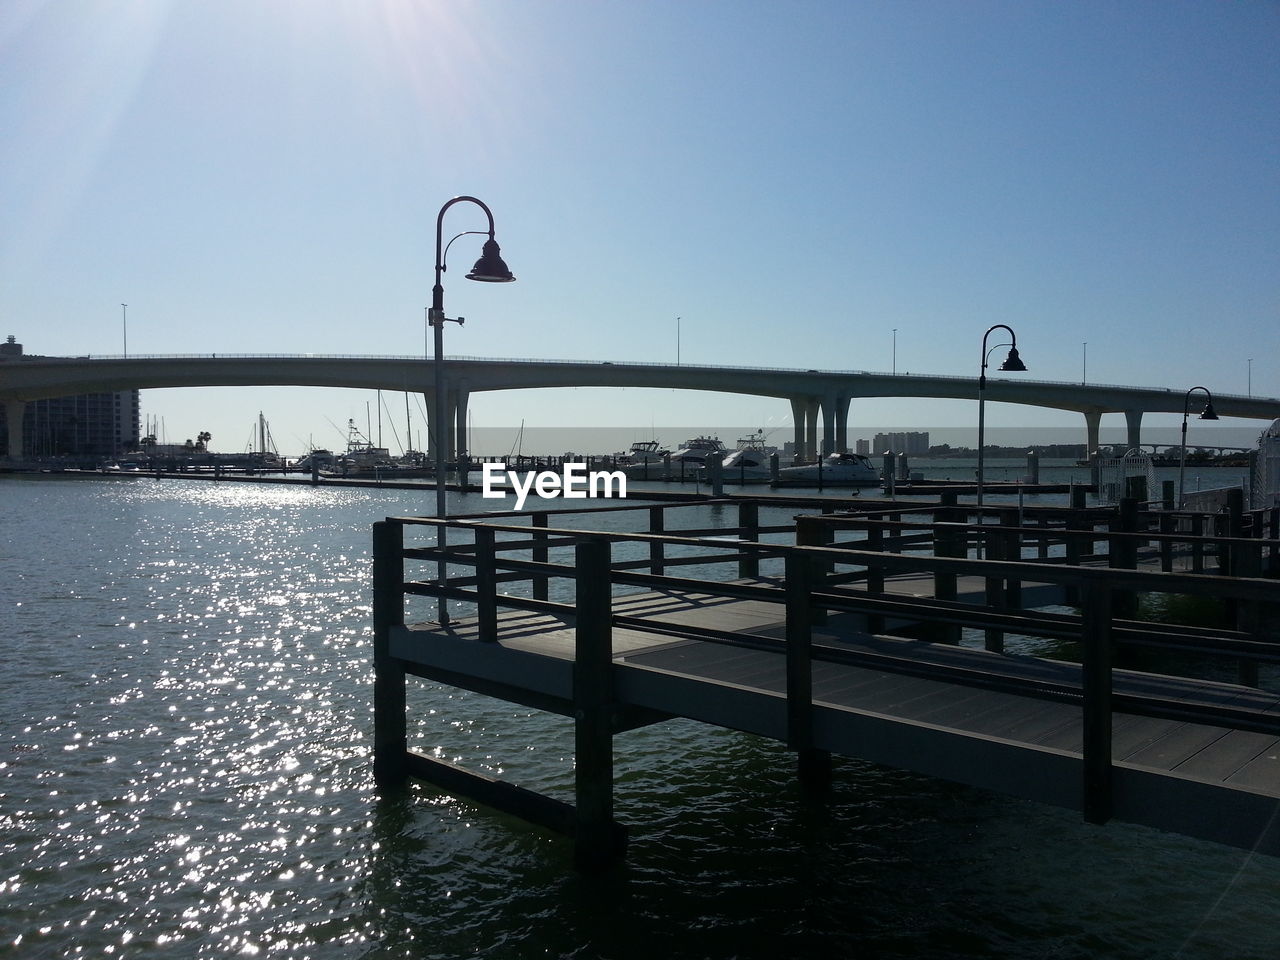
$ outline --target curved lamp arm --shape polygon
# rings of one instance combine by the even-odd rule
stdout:
[[[998,329],[1007,331],[1011,339],[1009,355],[1001,365],[1001,370],[1018,371],[1025,371],[1026,367],[1020,359],[1016,346],[1016,335],[1010,326],[1003,324],[995,324],[988,329],[984,335],[982,343],[982,350],[979,385],[980,390],[985,388],[986,379],[985,373],[988,363],[989,351],[987,347],[987,340],[991,333]],[[990,348],[994,350],[1003,344],[998,344]]]
[[[488,231],[489,243],[494,241],[494,219],[490,208],[482,201],[474,197],[464,195],[455,197],[447,201],[440,209],[437,219],[435,259],[435,281],[432,293],[432,304],[430,318],[432,322],[443,318],[443,289],[440,277],[445,270],[444,253],[447,248],[443,246],[443,220],[446,212],[454,205],[461,202],[469,202],[478,206],[485,212],[488,222]],[[485,231],[468,231],[458,235],[459,237],[467,233],[481,233]]]

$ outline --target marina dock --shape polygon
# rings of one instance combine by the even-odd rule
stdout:
[[[855,757],[1070,809],[1099,825],[1113,818],[1272,854],[1280,853],[1280,695],[1258,688],[1260,672],[1274,671],[1280,652],[1268,612],[1276,605],[1277,511],[1237,516],[1236,528],[1124,504],[1119,508],[1005,510],[979,517],[960,504],[879,504],[838,512],[827,502],[785,524],[761,525],[757,500],[724,504],[737,521],[718,529],[672,530],[674,504],[582,511],[572,527],[555,511],[458,519],[392,518],[375,526],[375,775],[385,790],[417,777],[570,835],[580,864],[599,867],[621,855],[626,830],[614,820],[612,763],[626,730],[679,716],[779,740],[797,753],[800,779],[817,790],[828,780],[832,756]],[[415,675],[575,719],[577,795],[572,805],[408,750],[405,684]],[[1233,623],[1213,628],[1157,622],[1142,613],[1141,597],[1206,596],[1227,604]],[[1011,637],[1038,642],[1036,655],[1005,650]],[[646,521],[644,530],[619,528],[625,511]],[[419,579],[445,561],[457,572]],[[443,552],[434,543],[441,529],[449,533]],[[439,604],[461,611],[441,621]]]

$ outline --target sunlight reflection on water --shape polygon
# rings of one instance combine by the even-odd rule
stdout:
[[[5,720],[0,750],[0,956],[342,957],[593,956],[1152,956],[1190,942],[1185,957],[1212,957],[1223,942],[1239,957],[1280,955],[1276,862],[1135,828],[1086,828],[1074,816],[854,762],[839,763],[833,795],[816,803],[797,790],[786,751],[749,737],[678,721],[624,734],[617,743],[618,816],[634,828],[628,863],[604,881],[586,881],[569,869],[569,844],[505,816],[419,787],[400,798],[378,799],[371,780],[369,525],[385,516],[423,512],[428,493],[145,481],[4,482],[4,635],[10,646],[0,685]],[[411,739],[419,748],[563,798],[572,796],[572,730],[568,721],[432,683],[410,688]]]

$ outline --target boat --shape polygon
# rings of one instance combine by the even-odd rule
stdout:
[[[632,444],[628,452],[619,454],[614,460],[627,477],[632,479],[659,478],[663,475],[667,457],[671,455],[670,450],[663,447],[658,440],[639,441]]]
[[[810,486],[880,486],[879,474],[869,458],[860,454],[845,452],[837,452],[829,455],[816,463],[800,465],[781,469],[775,485]]]
[[[727,454],[725,446],[717,437],[698,436],[687,441],[670,456],[670,479],[700,479],[705,469],[707,457],[714,453]]]
[[[724,482],[744,484],[770,482],[773,478],[771,457],[777,452],[776,447],[767,446],[763,430],[738,440],[736,448],[724,458],[722,465],[722,475]]]
[[[334,458],[327,468],[321,467],[320,472],[328,476],[355,479],[369,478],[382,479],[393,477],[425,476],[430,472],[418,466],[409,466],[397,462],[387,448],[375,445],[359,431],[353,420],[349,420],[347,449],[342,456]]]
[[[315,448],[295,463],[294,468],[301,471],[320,470],[331,469],[336,459],[333,451],[323,448]]]

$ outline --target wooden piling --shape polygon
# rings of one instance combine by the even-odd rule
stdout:
[[[532,560],[539,563],[547,563],[549,558],[549,551],[547,545],[547,535],[545,531],[548,526],[548,514],[544,511],[539,511],[531,515],[531,525],[534,529],[533,535],[534,545],[532,552]],[[532,591],[534,599],[547,600],[549,595],[549,577],[545,575],[535,575],[532,579]]]
[[[613,758],[612,609],[610,575],[611,552],[609,542],[601,537],[583,540],[576,547],[576,601],[575,658],[573,670],[573,693],[575,725],[575,861],[582,870],[599,870],[618,860],[625,848],[625,835],[613,820]]]
[[[759,541],[759,515],[758,504],[753,501],[744,501],[738,505],[738,517],[739,537],[742,540],[755,542]],[[754,578],[759,576],[759,561],[758,554],[748,551],[743,553],[739,561],[739,578]]]
[[[654,540],[649,543],[650,563],[650,573],[657,575],[663,575],[665,571],[664,557],[666,552],[662,540]],[[663,506],[658,505],[649,507],[649,532],[655,534],[662,534],[665,529],[665,510]]]
[[[800,781],[807,789],[824,790],[831,784],[831,760],[829,752],[813,747],[812,697],[812,628],[818,620],[812,600],[812,593],[818,582],[818,563],[812,557],[799,553],[788,553],[785,560],[786,590],[786,678],[787,700],[787,743],[797,754],[797,770]]]
[[[477,603],[477,615],[480,640],[484,642],[496,642],[498,638],[497,633],[497,609],[495,533],[491,528],[477,526],[474,530],[476,551],[475,560]]]
[[[1112,814],[1112,595],[1110,587],[1105,582],[1093,582],[1084,587],[1084,604],[1082,615],[1083,758],[1083,811],[1086,821],[1097,824],[1107,823]]]
[[[401,787],[407,782],[406,675],[402,662],[390,655],[389,637],[391,629],[404,624],[404,597],[403,524],[387,520],[374,523],[373,531],[374,697],[374,778],[380,789],[389,790]]]

